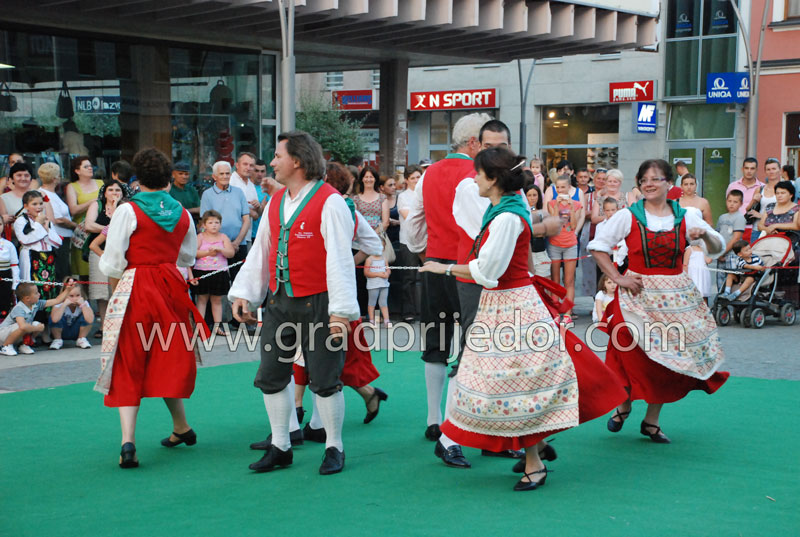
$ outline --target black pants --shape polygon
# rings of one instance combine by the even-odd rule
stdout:
[[[421,308],[421,328],[425,343],[425,349],[422,355],[422,360],[426,362],[447,364],[451,353],[455,322],[460,314],[460,306],[455,277],[425,272],[421,274],[422,287]],[[426,258],[431,261],[436,261],[447,264],[455,264],[454,260]]]
[[[57,282],[63,282],[64,278],[71,275],[71,242],[70,238],[64,238],[61,246],[54,250],[55,264],[55,277]]]
[[[234,256],[228,260],[229,265],[246,259],[249,245],[242,243],[235,252]],[[228,269],[229,274],[231,283],[233,282],[241,267],[241,265],[237,265]]]
[[[253,384],[265,394],[278,393],[287,386],[293,373],[293,362],[297,343],[302,347],[311,391],[324,398],[342,390],[343,385],[340,379],[345,357],[343,350],[337,348],[345,344],[342,339],[332,339],[331,349],[325,344],[330,338],[327,292],[305,297],[288,297],[281,286],[276,294],[268,293],[264,310],[261,337],[261,362]]]
[[[399,283],[400,289],[400,313],[402,317],[412,316],[416,317],[419,313],[417,294],[417,285],[420,275],[416,270],[403,270],[399,271],[400,275]],[[421,262],[418,255],[410,251],[406,245],[399,243],[396,249],[397,264],[401,266],[420,266]]]
[[[460,360],[464,352],[468,333],[470,327],[474,321],[478,309],[481,293],[483,288],[480,284],[457,281],[456,282],[460,306],[460,318],[459,320],[461,329],[460,346],[457,361],[451,371],[450,375],[452,378],[456,374]]]

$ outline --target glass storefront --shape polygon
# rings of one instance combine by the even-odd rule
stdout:
[[[14,67],[0,70],[0,82],[5,82],[10,96],[0,118],[0,160],[12,153],[22,153],[34,167],[46,161],[59,162],[68,174],[67,163],[72,156],[85,153],[91,157],[98,177],[105,177],[112,162],[121,159],[130,160],[141,147],[155,146],[172,157],[190,163],[194,181],[203,182],[210,176],[212,164],[218,160],[232,161],[238,152],[249,151],[270,160],[274,147],[277,121],[275,56],[253,52],[236,52],[106,40],[0,31],[0,62]]]
[[[542,135],[541,156],[546,170],[554,169],[559,161],[565,159],[570,161],[576,169],[586,167],[592,172],[598,168],[617,168],[619,160],[619,105],[607,105],[591,106],[577,105],[564,107],[545,107],[541,108],[542,118]]]

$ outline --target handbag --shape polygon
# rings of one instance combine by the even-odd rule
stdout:
[[[72,101],[66,81],[63,81],[57,102],[56,113],[56,117],[68,119],[74,116],[74,110]]]
[[[0,85],[0,111],[7,112],[11,112],[16,111],[17,107],[17,101],[16,97],[11,94],[10,89],[6,82],[2,82]]]
[[[386,261],[386,263],[390,265],[395,262],[396,258],[396,254],[391,242],[384,231],[381,235],[381,239],[383,243],[384,249],[383,256]]]
[[[82,226],[78,226],[73,230],[73,234],[70,239],[71,243],[74,247],[78,249],[82,249],[87,238],[88,238],[88,234]]]

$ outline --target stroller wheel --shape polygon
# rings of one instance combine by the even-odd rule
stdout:
[[[780,312],[780,318],[782,323],[787,326],[791,326],[795,323],[796,317],[796,311],[794,305],[790,303],[782,305]]]
[[[726,326],[730,324],[732,317],[730,309],[726,306],[718,306],[716,310],[715,315],[716,321],[719,326]]]
[[[766,315],[763,309],[759,308],[754,308],[751,313],[750,318],[750,323],[754,328],[759,329],[763,327],[765,323],[766,319]]]
[[[739,321],[742,327],[746,328],[750,328],[750,313],[749,308],[743,308],[739,313]]]

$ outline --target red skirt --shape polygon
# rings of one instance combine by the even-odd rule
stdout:
[[[139,406],[142,397],[189,398],[195,386],[196,370],[196,356],[191,342],[193,330],[189,319],[193,317],[201,330],[207,330],[196,309],[189,298],[186,284],[175,266],[173,273],[162,266],[143,266],[136,268],[133,286],[120,333],[113,365],[110,390],[103,400],[107,407]]]
[[[616,376],[578,337],[568,330],[562,330],[567,351],[571,358],[575,369],[578,388],[579,423],[583,423],[604,415],[624,402],[627,398],[627,393]],[[512,449],[517,450],[532,447],[548,437],[566,429],[552,430],[519,437],[506,437],[480,434],[462,430],[446,420],[441,426],[442,432],[458,444],[496,452]]]
[[[362,323],[361,319],[350,322],[350,330],[348,334],[347,349],[341,379],[342,383],[346,386],[358,388],[368,385],[380,376],[379,371],[372,365],[371,354],[362,328],[358,330],[358,346],[355,339],[356,329]],[[308,385],[307,368],[294,363],[294,378],[297,385]]]

